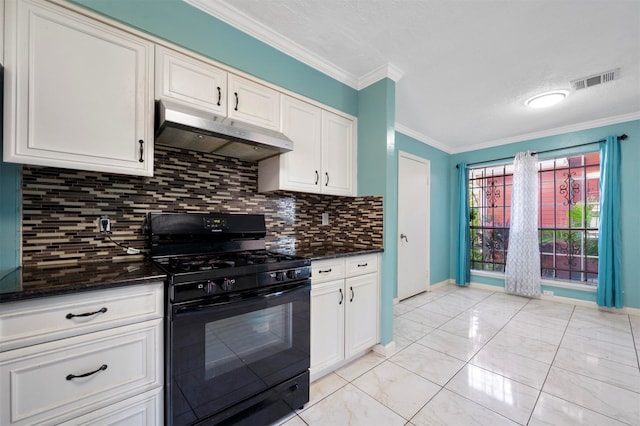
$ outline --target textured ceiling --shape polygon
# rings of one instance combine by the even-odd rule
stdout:
[[[369,74],[381,68],[401,71],[396,87],[396,122],[398,130],[451,153],[634,119],[640,119],[640,0],[338,0],[190,0],[217,17],[358,89]],[[524,105],[525,100],[536,94],[554,89],[571,90],[564,103],[542,110],[534,110]],[[621,67],[619,80],[578,91],[572,91],[569,81]]]

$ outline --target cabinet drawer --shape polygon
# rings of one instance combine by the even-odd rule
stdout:
[[[86,415],[75,418],[67,422],[62,423],[61,426],[82,426],[97,425],[106,426],[159,425],[163,424],[163,399],[162,388],[160,387],[155,389],[109,406],[92,412]]]
[[[343,279],[345,276],[345,266],[344,259],[329,259],[331,260],[312,261],[312,284],[338,279]]]
[[[31,300],[3,304],[0,313],[0,352],[30,345],[42,343],[117,326],[163,317],[163,283],[148,285],[139,285]],[[73,315],[92,314],[85,316],[69,316]]]
[[[6,352],[0,354],[0,425],[21,425],[76,417],[162,385],[162,352],[157,349],[161,347],[162,319],[97,332],[87,336],[79,336]]]
[[[377,254],[370,254],[368,255],[362,255],[358,256],[350,257],[346,259],[346,276],[348,277],[366,274],[376,272],[378,268],[377,265]]]

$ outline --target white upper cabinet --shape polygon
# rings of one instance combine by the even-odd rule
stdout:
[[[355,157],[354,153],[355,147],[355,133],[354,122],[351,120],[328,111],[322,111],[322,193],[337,195],[356,195],[355,190]]]
[[[356,196],[356,150],[355,121],[294,98],[283,95],[282,112],[283,133],[294,142],[293,151],[261,161],[259,167],[258,191],[263,192],[278,190],[286,190],[335,195]]]
[[[151,176],[153,171],[153,44],[125,32],[87,18],[44,1],[35,0],[5,1],[4,160],[10,162],[137,175]]]
[[[224,117],[229,124],[237,121],[280,132],[280,93],[264,85],[228,72],[207,62],[157,45],[156,50],[156,99],[168,99]]]
[[[236,120],[256,125],[262,127],[278,131],[280,130],[280,93],[270,88],[255,82],[233,74],[229,74],[228,79],[228,102],[227,115],[229,119]]]
[[[156,46],[156,66],[155,70],[156,92],[156,99],[171,99],[189,106],[194,106],[222,116],[227,116],[227,72],[214,66],[160,46]]]
[[[293,151],[260,162],[259,183],[259,191],[280,189],[285,190],[307,192],[320,192],[321,184],[322,150],[322,112],[320,108],[288,96],[283,96],[282,107],[282,132],[294,142],[294,147]]]

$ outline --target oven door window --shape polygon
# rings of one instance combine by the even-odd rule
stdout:
[[[174,424],[184,424],[213,414],[263,391],[307,370],[309,365],[309,286],[306,284],[298,288],[258,295],[249,298],[174,308],[174,316],[171,322],[171,380],[170,387]]]

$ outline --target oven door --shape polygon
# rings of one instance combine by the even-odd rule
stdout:
[[[187,425],[204,419],[254,397],[308,370],[310,357],[310,280],[295,284],[275,287],[250,294],[222,295],[217,298],[179,304],[171,306],[167,332],[168,351],[167,390],[167,417],[172,425]]]

